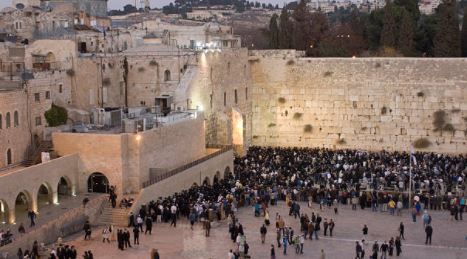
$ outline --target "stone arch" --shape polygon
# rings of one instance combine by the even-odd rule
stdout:
[[[232,174],[231,170],[229,166],[227,166],[224,171],[224,179],[225,179],[229,178]]]
[[[73,185],[71,180],[66,176],[63,176],[59,178],[57,185],[57,202],[61,200],[63,197],[70,196],[74,194],[73,189]]]
[[[37,209],[39,209],[45,206],[50,205],[54,203],[54,197],[53,199],[54,193],[52,186],[47,182],[43,182],[39,187],[37,190]]]
[[[93,172],[88,178],[88,192],[104,193],[108,193],[110,189],[110,186],[108,178],[102,173],[100,172]]]
[[[56,59],[54,54],[51,52],[47,53],[47,54],[45,59],[46,63],[55,63]]]
[[[219,183],[220,177],[220,172],[218,171],[217,170],[213,179],[213,184],[215,184]]]
[[[203,181],[202,185],[206,185],[210,186],[211,185],[210,180],[208,176],[206,176]]]
[[[10,165],[13,163],[12,152],[10,148],[8,150],[7,148],[6,157],[6,161],[7,163],[5,164]]]
[[[171,81],[171,73],[169,69],[168,69],[164,71],[164,81]]]
[[[36,212],[34,203],[33,198],[29,192],[25,190],[23,190],[18,193],[15,199],[14,210],[14,214],[16,219],[20,218],[24,218],[26,217],[29,210],[35,210]]]
[[[10,222],[9,215],[9,210],[10,212],[8,205],[6,201],[2,199],[0,199],[0,223],[5,224]]]

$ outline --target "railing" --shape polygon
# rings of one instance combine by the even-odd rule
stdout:
[[[227,146],[211,154],[205,156],[199,159],[192,162],[179,167],[165,173],[163,173],[149,180],[150,181],[143,182],[142,187],[145,188],[175,175],[195,166],[200,164],[212,158],[229,151],[232,150],[232,146]]]

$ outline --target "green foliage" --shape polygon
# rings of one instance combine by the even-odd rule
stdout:
[[[343,138],[339,138],[336,142],[336,144],[343,145],[347,144],[346,143],[346,140]]]
[[[279,48],[279,38],[280,36],[279,27],[277,23],[278,15],[274,13],[270,20],[269,27],[269,34],[270,40],[269,38],[270,47],[271,49],[275,49]]]
[[[312,125],[310,124],[306,124],[304,127],[304,132],[307,133],[311,133],[312,131]]]
[[[293,60],[288,60],[286,64],[290,66],[290,65],[294,65],[295,63],[295,61]]]
[[[428,148],[431,144],[431,143],[428,139],[424,138],[420,138],[416,140],[412,143],[413,147],[418,148],[416,149],[421,149]]]
[[[330,71],[326,71],[323,75],[325,77],[329,77],[334,73]]]
[[[396,9],[394,8],[392,3],[388,2],[384,8],[384,17],[382,30],[381,34],[380,45],[384,47],[395,47],[396,45],[397,40],[396,36],[397,34],[396,13]]]
[[[284,7],[281,12],[280,16],[279,31],[279,48],[284,49],[288,49],[292,47],[291,42],[292,44],[292,36],[293,24],[290,20],[289,14],[287,9],[288,8]]]
[[[421,91],[417,93],[418,98],[419,97],[423,97],[424,96],[424,92]]]
[[[439,25],[435,35],[434,42],[434,52],[435,56],[440,57],[456,57],[460,56],[461,52],[461,48],[460,43],[461,43],[457,10],[457,5],[455,1],[451,0],[448,0],[439,5],[438,10],[439,19],[438,22]]]
[[[75,71],[72,69],[68,69],[67,71],[66,69],[66,74],[71,77],[75,76]]]
[[[444,127],[446,123],[446,116],[447,116],[446,112],[442,110],[437,110],[433,115],[433,121],[434,131],[438,131],[443,130]]]
[[[294,112],[293,119],[298,120],[302,118],[303,114],[304,113],[300,113],[296,112],[295,114]]]
[[[467,57],[467,5],[464,9],[463,22],[462,26],[461,39],[461,47],[462,55],[463,57]]]
[[[287,100],[283,97],[279,97],[278,100],[278,101],[280,104],[284,104],[286,101]]]
[[[67,111],[65,108],[52,104],[51,108],[50,109],[46,111],[44,115],[46,120],[49,127],[54,127],[66,124],[68,117]]]
[[[387,113],[387,107],[383,106],[381,109],[381,114],[384,115]]]
[[[450,132],[454,132],[455,130],[454,126],[452,124],[448,123],[444,125],[443,130],[443,131]]]
[[[144,72],[145,70],[145,68],[143,67],[139,67],[138,70],[138,72]]]
[[[158,64],[156,60],[151,60],[149,63],[150,66],[158,66]]]
[[[274,123],[270,123],[268,126],[269,128],[274,127],[277,125]]]
[[[413,19],[409,12],[404,9],[402,9],[401,15],[401,19],[399,31],[398,44],[398,48],[404,55],[405,56],[413,56],[414,54],[414,38],[415,32],[414,34],[415,27]]]

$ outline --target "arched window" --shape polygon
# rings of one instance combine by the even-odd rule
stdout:
[[[14,127],[18,127],[19,125],[19,118],[18,111],[15,111],[14,114]]]
[[[7,165],[13,164],[12,163],[12,156],[11,149],[8,149],[7,152]]]
[[[164,75],[164,81],[170,81],[171,79],[171,74],[170,70],[165,70]]]
[[[10,114],[11,113],[7,112],[6,117],[6,128],[10,128],[11,125],[10,120]]]

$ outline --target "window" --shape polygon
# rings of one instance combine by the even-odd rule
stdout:
[[[63,85],[61,84],[59,84],[59,93],[62,93],[63,89]]]
[[[227,64],[227,70],[230,75],[231,64],[229,61]]]
[[[171,79],[171,74],[170,70],[165,70],[164,75],[164,81],[170,81]]]
[[[245,99],[248,100],[248,87],[246,87],[245,90]]]
[[[45,96],[46,99],[50,99],[50,91],[46,91]]]
[[[14,127],[18,127],[19,125],[19,118],[18,111],[15,111],[14,114]]]
[[[0,129],[2,129],[2,116],[0,113]]]
[[[239,103],[238,102],[237,88],[236,90],[235,88],[234,92],[235,104]]]
[[[35,102],[40,102],[40,93],[35,93],[34,96]]]
[[[226,92],[224,92],[224,106],[226,106],[227,99]]]
[[[37,117],[35,117],[35,124],[36,126],[40,126],[42,124],[41,121],[41,117],[39,116]]]
[[[6,154],[7,160],[7,165],[11,165],[12,163],[12,154],[11,149],[8,149]]]
[[[11,113],[7,112],[6,117],[6,128],[10,128],[11,124],[10,123],[10,114]]]
[[[214,95],[210,94],[210,108],[212,108],[213,102],[213,96]],[[0,128],[1,128],[1,127],[0,126]]]

